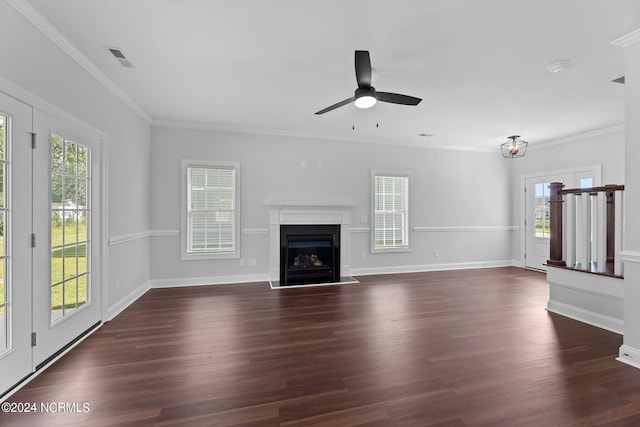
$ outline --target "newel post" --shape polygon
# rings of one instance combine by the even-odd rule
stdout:
[[[560,192],[565,185],[561,182],[553,182],[549,184],[550,192],[550,256],[547,262],[548,265],[555,266],[566,266],[563,256],[562,250],[563,246],[563,202],[562,195]]]

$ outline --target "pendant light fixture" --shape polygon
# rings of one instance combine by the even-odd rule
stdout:
[[[501,150],[504,158],[513,158],[522,157],[525,155],[528,144],[529,143],[520,139],[520,135],[514,135],[507,138],[510,139],[502,144],[501,145]]]

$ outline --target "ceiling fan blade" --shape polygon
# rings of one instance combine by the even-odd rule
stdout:
[[[354,97],[349,97],[351,98],[346,99],[328,107],[315,113],[317,115],[323,114],[348,104],[352,102],[354,99]]]
[[[367,88],[371,87],[371,67],[370,56],[368,51],[355,51],[355,68],[357,83],[359,88]]]
[[[390,103],[406,105],[410,105],[414,106],[419,104],[422,99],[410,96],[400,94],[384,92],[376,92],[376,97],[378,101],[386,102]]]

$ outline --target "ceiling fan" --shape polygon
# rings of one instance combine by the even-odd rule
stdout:
[[[418,98],[406,95],[386,92],[377,92],[371,84],[371,65],[369,52],[356,50],[355,53],[355,70],[358,87],[355,91],[354,96],[339,102],[315,113],[316,115],[320,115],[353,102],[357,108],[370,108],[378,101],[390,103],[415,106],[421,102],[421,98]]]

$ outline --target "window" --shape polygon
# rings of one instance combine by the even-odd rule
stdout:
[[[187,161],[183,161],[183,174],[186,180],[185,191],[185,202],[186,208],[183,223],[183,233],[186,237],[183,241],[183,259],[239,258],[239,209],[238,205],[239,195],[239,163],[218,163]]]
[[[390,173],[373,171],[373,207],[374,229],[372,236],[372,251],[409,251],[409,173]]]
[[[535,237],[539,238],[550,239],[550,195],[549,182],[541,182],[535,184],[535,198],[534,202],[535,216]]]
[[[9,211],[7,192],[7,183],[6,176],[9,175],[9,164],[7,160],[7,143],[6,139],[7,133],[8,117],[0,114],[0,354],[8,349],[8,336],[8,283],[8,268],[7,263],[9,255],[7,241],[5,237],[5,226],[8,226],[7,219],[7,215]]]
[[[51,140],[51,209],[50,214],[51,232],[51,322],[53,323],[79,309],[90,301],[90,246],[91,211],[89,207],[90,197],[90,148],[53,134]]]

